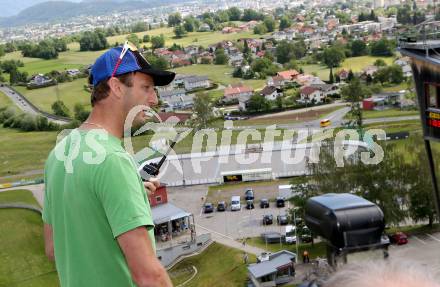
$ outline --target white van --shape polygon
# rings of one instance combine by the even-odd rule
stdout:
[[[232,196],[231,199],[231,211],[241,210],[240,197],[241,196]]]
[[[285,228],[285,242],[288,244],[292,244],[296,243],[296,226],[291,225],[287,225]]]

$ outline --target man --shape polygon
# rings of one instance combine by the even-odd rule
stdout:
[[[154,70],[135,48],[128,50],[125,44],[124,48],[120,47],[111,49],[97,59],[91,70],[90,82],[93,86],[91,102],[93,107],[89,118],[79,127],[57,144],[48,157],[45,167],[45,194],[43,214],[46,255],[55,260],[61,286],[172,286],[170,279],[155,254],[154,227],[147,195],[133,160],[123,148],[121,141],[124,131],[124,122],[130,110],[138,105],[155,106],[158,100],[153,86],[167,85],[174,79],[175,73]],[[152,179],[144,185],[153,192],[159,185],[158,180]],[[142,112],[136,116],[136,120],[143,120],[146,115]]]

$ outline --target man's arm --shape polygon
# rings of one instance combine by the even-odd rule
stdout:
[[[53,233],[52,226],[46,223],[44,223],[44,231],[45,249],[45,253],[46,255],[50,261],[55,261],[54,252],[53,237]]]
[[[171,281],[166,271],[157,258],[152,246],[147,230],[144,226],[139,227],[124,233],[117,237],[118,242],[124,254],[134,282],[140,287],[156,286],[161,287],[165,287],[172,286]]]

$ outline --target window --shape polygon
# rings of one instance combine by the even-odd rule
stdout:
[[[161,202],[162,201],[161,196],[156,196],[156,202]]]
[[[427,108],[440,108],[440,98],[439,100],[440,94],[440,86],[430,83],[426,83],[425,86],[425,90],[426,98]]]

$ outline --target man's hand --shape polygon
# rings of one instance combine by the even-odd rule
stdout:
[[[44,225],[44,235],[45,247],[45,251],[46,255],[50,261],[55,261],[54,250],[53,233],[52,226],[46,223]]]
[[[156,178],[150,178],[149,180],[144,182],[144,186],[147,193],[149,195],[155,191],[160,185],[160,183],[158,179]]]

